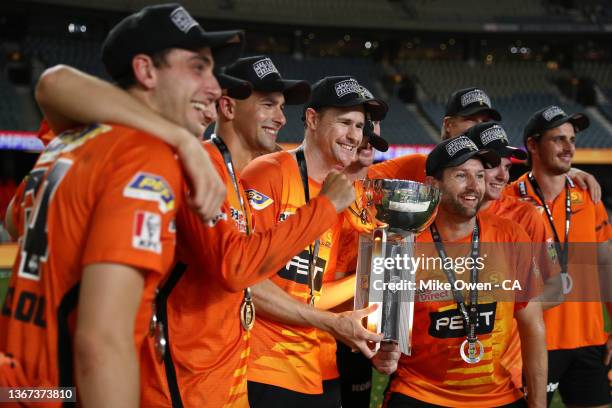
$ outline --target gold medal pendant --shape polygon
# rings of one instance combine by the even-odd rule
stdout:
[[[167,346],[167,341],[165,337],[164,331],[164,327],[163,323],[158,321],[154,329],[154,346],[157,359],[159,363],[162,363],[164,359]]]
[[[253,328],[255,320],[255,307],[252,300],[244,299],[241,305],[240,310],[240,318],[242,326],[245,330],[249,331]]]
[[[245,330],[249,331],[253,328],[255,320],[255,307],[252,301],[251,290],[250,286],[244,290],[243,299],[240,309],[240,318],[242,326]]]

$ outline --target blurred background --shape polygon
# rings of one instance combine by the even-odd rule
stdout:
[[[521,145],[522,128],[532,112],[555,103],[568,112],[583,111],[591,117],[591,127],[578,135],[575,165],[596,175],[604,190],[603,200],[609,210],[612,204],[612,0],[606,0],[324,0],[186,0],[181,2],[206,30],[242,28],[247,31],[247,55],[268,54],[284,77],[315,81],[326,75],[353,75],[376,95],[388,101],[391,110],[382,124],[382,134],[393,146],[386,155],[377,155],[377,160],[414,152],[427,153],[438,140],[446,99],[453,90],[472,86],[481,87],[490,95],[513,144]],[[32,95],[36,81],[44,69],[59,63],[68,64],[103,78],[108,78],[99,59],[100,46],[109,28],[126,15],[154,2],[134,0],[67,0],[17,1],[3,0],[0,4],[0,219],[4,219],[5,209],[19,182],[32,166],[42,146],[35,134],[42,118]],[[300,107],[288,107],[286,111],[288,123],[281,133],[280,142],[300,143],[303,135]],[[0,279],[7,276],[16,249],[14,245],[0,245]],[[0,242],[9,240],[0,223]],[[521,174],[526,168],[518,163],[513,174]],[[384,384],[377,380],[375,391],[381,392]],[[0,300],[3,287],[0,281]]]

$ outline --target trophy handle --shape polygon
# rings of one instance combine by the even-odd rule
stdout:
[[[374,270],[374,266],[377,259],[384,259],[386,254],[387,232],[387,225],[375,228],[372,233],[372,252],[370,270]],[[381,297],[379,296],[372,296],[374,289],[373,282],[370,281],[368,298],[367,302],[369,306],[376,303],[377,309],[373,313],[366,317],[366,328],[371,331],[377,333],[381,333],[382,327],[383,301],[370,301],[370,299],[376,299]],[[384,282],[384,274],[378,274],[375,279],[379,279]],[[375,343],[374,351],[377,351],[379,347],[379,343]]]

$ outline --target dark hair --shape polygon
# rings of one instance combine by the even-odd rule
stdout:
[[[526,164],[529,169],[531,169],[533,164],[531,154],[528,147],[527,143],[529,139],[533,139],[536,143],[540,140],[542,135],[539,133],[535,133],[535,134],[528,136],[525,140],[525,146],[527,153],[527,159]]]
[[[432,177],[437,180],[440,181],[442,181],[443,177],[443,175],[445,168],[439,168],[433,173]]]
[[[157,51],[150,55],[148,54],[152,60],[154,66],[157,68],[168,66],[167,56],[172,49],[168,48],[163,50]],[[123,77],[117,78],[115,82],[120,88],[125,89],[129,88],[137,84],[137,81],[132,68],[128,71]]]

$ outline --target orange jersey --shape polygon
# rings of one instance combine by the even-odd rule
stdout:
[[[501,358],[506,352],[510,342],[514,313],[526,304],[509,301],[497,301],[483,293],[479,295],[479,307],[478,338],[484,346],[484,354],[480,362],[473,364],[464,363],[460,355],[460,347],[466,337],[463,323],[457,311],[457,305],[450,291],[434,289],[418,289],[416,296],[411,356],[401,355],[397,371],[392,380],[390,391],[404,394],[428,403],[445,406],[463,406],[468,407],[499,406],[508,404],[521,398],[522,394],[512,383],[510,374],[501,363]],[[532,255],[528,247],[519,245],[505,245],[507,251],[501,256],[485,258],[483,272],[487,273],[500,273],[507,276],[517,273],[524,280],[531,275]],[[480,222],[480,238],[482,243],[511,243],[526,242],[529,238],[513,222],[493,216],[478,215]],[[417,280],[433,276],[444,277],[443,272],[435,269],[417,271]],[[433,242],[429,229],[417,236],[417,243],[428,243]],[[472,234],[456,242],[470,243]],[[484,282],[484,277],[478,280]]]
[[[359,241],[359,236],[361,232],[371,231],[374,227],[369,215],[364,214],[364,209],[367,204],[362,183],[358,180],[354,185],[357,197],[354,203],[349,206],[342,214],[343,220],[341,235],[338,241],[334,246],[335,252],[337,253],[336,260],[326,272],[324,276],[324,283],[332,282],[345,277],[351,273],[355,274],[358,253]],[[324,380],[333,379],[339,377],[336,361],[336,340],[328,333],[318,331],[323,334],[320,337],[321,345],[320,349],[321,357],[321,369]],[[324,290],[322,296],[328,295]]]
[[[247,237],[247,227],[252,232],[253,225],[247,194],[240,182],[237,187],[246,208],[242,209],[230,175],[220,152],[212,142],[205,142],[204,145],[226,186],[227,194],[221,213],[216,220],[205,225],[188,209],[180,210],[177,217],[179,260],[189,266],[182,275],[175,268],[168,281],[179,278],[169,295],[166,305],[172,368],[184,406],[237,407],[248,407],[246,381],[246,364],[249,353],[249,333],[242,326],[239,318],[244,289],[265,277],[263,267],[280,268],[301,248],[295,241],[316,238],[326,227],[324,223],[310,225],[310,218],[330,219],[335,217],[336,211],[327,198],[321,197],[311,201],[309,205],[298,210],[297,214],[273,231],[261,229]],[[172,395],[169,388],[168,366],[156,363],[153,344],[151,340],[143,358],[156,375],[149,379],[142,406],[168,406],[177,395]],[[255,327],[260,324],[260,318],[256,318]]]
[[[181,170],[170,147],[152,136],[120,126],[97,124],[63,133],[49,144],[24,182],[23,195],[15,204],[19,215],[20,250],[14,266],[0,321],[0,350],[15,356],[24,372],[26,382],[18,386],[75,386],[74,363],[71,346],[79,303],[78,294],[83,268],[88,265],[103,263],[128,265],[143,272],[144,289],[134,328],[134,344],[139,350],[147,335],[155,289],[173,262],[175,243],[175,215],[183,196]],[[3,367],[0,367],[0,386],[3,382]]]
[[[548,256],[549,252],[542,250],[545,248],[539,244],[545,243],[550,250],[554,251],[554,247],[551,247],[553,242],[553,238],[546,226],[545,220],[542,219],[538,211],[531,205],[514,197],[506,196],[502,196],[500,199],[493,201],[490,206],[485,209],[480,211],[481,214],[491,214],[517,222],[524,230],[530,238],[530,242],[536,243],[534,246],[534,255],[543,281],[560,272],[558,263],[555,262],[556,257],[551,258]],[[511,372],[514,384],[520,388],[522,385],[522,370],[521,345],[517,326],[515,321],[512,330],[512,338],[507,351],[502,357],[502,363]]]
[[[419,154],[411,154],[394,158],[374,165],[369,168],[368,175],[369,178],[377,178],[413,180],[419,182],[424,182],[426,177],[425,166],[427,155]]]
[[[319,342],[316,329],[312,327],[301,327],[285,325],[269,319],[259,318],[252,332],[251,351],[248,369],[248,380],[273,385],[303,393],[314,394],[322,393],[322,379],[320,367]],[[242,177],[243,182],[251,198],[255,226],[258,230],[268,228],[293,218],[297,209],[305,203],[305,195],[299,168],[293,155],[283,151],[257,158],[245,168]],[[309,301],[308,268],[310,255],[309,247],[294,251],[294,257],[271,278],[273,282],[297,299],[305,303]],[[315,298],[319,296],[324,274],[332,260],[332,245],[336,241],[341,225],[338,221],[339,217],[335,215],[329,218],[337,223],[321,235],[319,251],[315,263],[315,277],[314,282]],[[308,182],[311,200],[318,195],[321,185],[310,178]],[[323,219],[313,218],[315,224],[320,224]]]
[[[47,120],[43,118],[40,124],[39,128],[37,132],[37,137],[43,142],[44,146],[47,146],[51,141],[56,136],[52,129],[51,129]]]
[[[600,302],[566,302],[543,313],[546,326],[547,347],[549,350],[566,349],[605,344],[607,337],[604,328],[602,308]],[[570,191],[571,209],[572,213],[570,221],[569,242],[580,243],[597,243],[605,242],[612,237],[612,231],[605,208],[602,203],[594,204],[588,192],[572,184]],[[598,271],[596,265],[572,264],[572,254],[570,250],[568,270],[569,275],[573,277],[574,287],[573,291],[587,290],[591,293],[598,293]],[[549,223],[543,207],[526,175],[525,174],[506,188],[505,194],[517,197],[535,206],[547,224]],[[552,202],[548,202],[559,238],[563,244],[565,240],[565,189]],[[598,259],[595,251],[590,259]],[[580,254],[583,259],[585,254]]]

